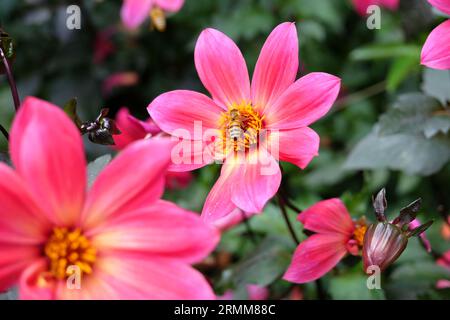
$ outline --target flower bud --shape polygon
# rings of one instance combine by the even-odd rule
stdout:
[[[421,202],[420,198],[400,210],[400,215],[391,222],[386,219],[385,212],[387,208],[386,194],[385,189],[382,189],[377,196],[373,198],[373,205],[378,222],[370,226],[365,233],[363,244],[363,260],[365,272],[368,272],[368,268],[372,266],[378,266],[382,272],[398,258],[405,249],[409,238],[413,236],[417,236],[424,232],[434,221],[429,221],[422,225],[413,225],[411,231],[409,228],[410,224],[415,218],[420,208]]]
[[[406,234],[402,232],[402,230],[395,225],[385,222],[379,222],[371,225],[367,230],[365,234],[363,246],[363,256],[364,270],[367,271],[369,266],[378,266],[382,272],[384,270],[399,257],[406,247],[408,242],[408,238]]]

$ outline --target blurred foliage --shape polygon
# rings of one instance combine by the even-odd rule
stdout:
[[[202,29],[214,26],[234,39],[241,49],[252,72],[265,38],[276,25],[284,21],[296,21],[299,34],[301,66],[299,76],[312,71],[321,71],[334,74],[344,79],[341,96],[328,116],[312,126],[321,136],[320,154],[304,172],[289,163],[283,163],[283,189],[302,210],[320,200],[332,197],[341,197],[355,218],[365,215],[371,221],[375,221],[370,204],[370,196],[386,185],[392,216],[404,205],[420,196],[423,200],[423,208],[419,218],[424,221],[435,217],[436,223],[427,233],[437,256],[449,249],[450,245],[440,235],[443,218],[449,212],[450,151],[449,124],[450,72],[430,70],[420,67],[420,49],[427,35],[443,18],[435,15],[424,0],[403,0],[399,12],[383,11],[381,30],[368,30],[364,19],[356,14],[349,1],[309,0],[187,0],[182,10],[168,19],[167,31],[163,33],[151,31],[147,23],[135,32],[128,32],[119,24],[120,0],[43,1],[1,0],[0,5],[0,25],[16,42],[16,56],[13,68],[21,97],[35,95],[62,106],[75,97],[80,118],[94,120],[103,107],[109,108],[113,114],[122,106],[128,106],[134,115],[143,119],[147,117],[146,106],[160,93],[176,89],[189,89],[205,92],[195,71],[193,53],[195,42]],[[231,253],[231,261],[210,273],[218,293],[234,288],[240,298],[245,284],[256,283],[269,286],[273,297],[283,298],[294,286],[280,279],[295,248],[276,205],[270,203],[264,213],[251,219],[249,223],[257,239],[252,242],[247,229],[243,224],[225,233],[217,251]],[[436,280],[450,276],[414,239],[402,257],[383,277],[382,290],[368,292],[361,266],[352,256],[341,262],[338,267],[321,280],[328,297],[338,299],[383,299],[450,298],[449,291],[435,289]],[[168,191],[165,197],[191,210],[200,211],[207,194],[219,173],[219,166],[213,165],[197,171],[195,180],[187,189]],[[8,129],[13,118],[13,105],[6,79],[2,76],[0,80],[0,123]],[[103,90],[103,81],[114,73],[136,71],[140,80],[137,85]],[[66,6],[75,3],[82,7],[82,30],[68,30],[65,26]],[[111,148],[86,142],[86,147],[90,160],[113,152]],[[111,159],[106,156],[89,165],[90,182]],[[306,299],[318,297],[313,283],[300,286]],[[294,212],[289,212],[299,236],[304,237]],[[110,51],[103,59],[95,59],[99,46]],[[2,159],[8,147],[2,137],[0,147]]]

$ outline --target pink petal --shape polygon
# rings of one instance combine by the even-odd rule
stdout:
[[[428,0],[428,1],[431,5],[435,7],[442,12],[446,14],[450,15],[450,0]]]
[[[223,110],[214,103],[211,99],[204,95],[193,91],[183,90],[176,90],[160,95],[147,107],[151,117],[162,130],[172,135],[186,139],[197,140],[202,140],[203,136],[203,131],[208,130],[217,130],[221,114]]]
[[[25,269],[20,278],[19,287],[19,298],[23,300],[52,300],[56,298],[55,293],[56,284],[54,280],[45,278],[45,274],[48,269],[48,261],[44,258],[36,260]]]
[[[224,231],[228,230],[244,221],[245,218],[248,219],[257,214],[255,213],[247,213],[237,208],[235,208],[231,213],[225,216],[224,217],[214,221],[214,226],[223,232]]]
[[[324,73],[311,73],[298,80],[288,88],[282,96],[275,102],[273,106],[266,109],[266,117],[267,129],[276,129],[280,130],[293,129],[307,126],[324,116],[332,106],[338,96],[340,89],[340,79],[332,75]]]
[[[320,201],[301,213],[298,217],[298,220],[304,224],[304,228],[311,231],[319,233],[330,234],[337,233],[342,235],[351,236],[354,230],[354,225],[350,215],[347,210],[347,209],[341,200],[337,198]]]
[[[438,279],[436,286],[437,289],[446,289],[450,288],[450,280],[446,280],[443,279],[439,280]]]
[[[380,5],[384,7],[394,11],[397,10],[400,4],[400,0],[378,0]]]
[[[100,295],[104,297],[106,295],[114,299],[149,299],[180,300],[215,299],[215,296],[209,284],[202,274],[193,268],[177,260],[148,256],[135,256],[128,254],[122,253],[120,254],[108,255],[99,260],[97,274],[95,275],[99,282],[106,283],[111,289],[109,292],[98,288],[97,292],[93,292],[92,296]]]
[[[84,201],[86,182],[86,162],[80,132],[72,122],[61,109],[45,101],[30,96],[24,102],[16,117],[11,132],[11,141],[10,145],[12,160],[18,173],[22,176],[31,192],[38,198],[47,215],[52,217],[52,221],[61,224],[73,224],[78,218]]]
[[[239,104],[250,101],[250,83],[246,64],[241,52],[234,42],[224,34],[217,30],[209,28],[203,31],[199,37],[195,49],[195,63],[197,71],[202,82],[217,103],[225,109],[234,104]]]
[[[441,266],[450,270],[450,250],[448,250],[437,260],[437,264]]]
[[[368,7],[372,5],[378,5],[387,8],[391,10],[397,10],[399,6],[400,0],[352,0],[353,6],[354,6],[356,11],[362,16],[366,16]]]
[[[170,172],[180,172],[191,171],[205,166],[212,163],[214,160],[214,143],[210,142],[208,143],[204,141],[198,140],[183,140],[178,141],[172,149],[171,154],[172,160],[169,169]]]
[[[202,217],[206,222],[214,224],[216,221],[232,213],[236,209],[236,205],[231,201],[233,181],[235,176],[234,166],[229,163],[225,162],[222,167],[221,174],[206,198],[202,212]]]
[[[179,11],[182,7],[184,3],[184,0],[155,0],[156,5],[158,6],[165,11],[171,12],[175,12]]]
[[[281,182],[281,173],[278,162],[267,152],[261,150],[254,153],[245,161],[239,161],[235,166],[235,176],[232,182],[231,193],[232,197],[231,199],[236,206],[246,212],[258,213],[262,211],[265,205],[277,192]]]
[[[248,286],[247,284],[247,289],[250,301],[251,300],[267,300],[269,297],[269,291],[266,287],[258,286],[260,285],[249,284]]]
[[[434,29],[430,34],[427,39],[423,47],[421,57],[421,63],[426,66],[431,68],[445,70],[450,69],[450,20],[447,20]]]
[[[127,28],[131,29],[135,29],[147,19],[149,15],[151,8],[153,5],[153,0],[124,0],[121,11],[121,17],[122,21]]]
[[[46,219],[45,213],[40,209],[28,191],[27,187],[19,176],[9,167],[0,162],[0,202],[1,206],[0,223],[0,243],[27,244],[39,244],[46,240],[46,234],[50,228],[50,221]]]
[[[429,253],[432,252],[431,244],[427,237],[425,232],[422,232],[419,237],[425,248]],[[416,218],[408,225],[409,230],[412,230],[420,226],[421,224],[420,220]]]
[[[307,127],[297,129],[276,131],[270,133],[271,141],[272,145],[271,146],[275,148],[279,154],[279,160],[286,161],[292,163],[304,170],[314,157],[318,156],[319,145],[320,143],[320,138],[315,131]],[[275,153],[271,151],[272,155]]]
[[[40,248],[37,246],[31,246],[13,245],[3,244],[0,238],[0,292],[6,291],[14,285],[18,283],[21,274],[26,267],[39,257],[40,252]]]
[[[132,144],[118,155],[99,175],[93,185],[88,195],[86,202],[86,206],[83,212],[83,222],[85,228],[96,226],[97,224],[105,222],[112,217],[131,211],[147,207],[160,198],[163,192],[166,170],[170,162],[170,153],[173,143],[167,139],[140,140]]]
[[[150,118],[147,122],[138,120],[138,119],[132,116],[127,108],[123,107],[118,112],[116,116],[116,123],[118,128],[121,132],[121,134],[113,136],[115,144],[115,148],[120,150],[124,148],[129,144],[137,140],[143,139],[149,134],[153,136],[159,133],[160,129],[156,126]]]
[[[345,241],[347,240],[341,234],[315,234],[304,241],[298,246],[295,252],[291,263],[283,278],[288,281],[296,283],[307,283],[319,279],[337,265],[340,260],[346,255]]]
[[[89,236],[93,237],[93,245],[101,250],[125,250],[163,256],[168,258],[177,259],[190,263],[199,262],[213,250],[219,241],[219,234],[216,229],[205,224],[198,214],[193,213],[178,207],[172,203],[161,200],[147,208],[125,214],[90,232]]]
[[[261,51],[253,76],[251,89],[252,95],[252,101],[263,115],[266,107],[272,105],[276,100],[295,80],[298,69],[298,40],[296,27],[294,23],[285,22],[281,24],[274,29],[267,39]]]

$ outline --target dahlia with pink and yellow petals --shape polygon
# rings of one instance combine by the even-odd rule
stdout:
[[[213,98],[189,90],[177,90],[160,95],[148,107],[151,117],[162,130],[183,140],[185,146],[193,147],[190,152],[180,153],[181,161],[175,164],[178,171],[187,171],[199,168],[217,160],[223,164],[220,176],[206,199],[202,214],[205,220],[212,223],[230,214],[238,208],[248,213],[260,213],[269,199],[274,196],[280,186],[281,176],[278,160],[291,162],[304,169],[318,153],[320,137],[308,126],[325,115],[334,103],[340,90],[340,79],[330,74],[314,72],[296,80],[299,65],[297,29],[294,23],[282,23],[272,31],[262,49],[251,82],[244,58],[238,47],[229,37],[215,29],[206,29],[200,35],[195,48],[195,65],[201,81]],[[209,139],[198,133],[198,125],[205,132],[215,132]],[[204,150],[213,150],[211,155],[205,156]]]
[[[206,279],[190,265],[200,261],[214,249],[219,237],[216,230],[206,225],[197,215],[160,199],[163,192],[165,172],[170,162],[170,148],[173,143],[164,139],[155,141],[143,140],[132,144],[117,156],[99,175],[90,189],[86,189],[86,164],[83,146],[79,131],[63,111],[47,102],[34,98],[27,98],[21,107],[13,124],[10,139],[10,150],[14,169],[0,162],[0,292],[17,285],[21,299],[213,299],[215,296]]]
[[[296,283],[304,283],[316,280],[320,278],[332,269],[348,254],[359,255],[367,227],[364,220],[357,221],[353,221],[347,209],[340,199],[335,198],[327,200],[321,201],[304,211],[298,216],[298,220],[302,222],[305,229],[316,233],[300,243],[295,252],[290,265],[283,278],[288,281]]]
[[[450,70],[450,20],[447,20],[433,30],[428,37],[423,47],[421,55],[421,63],[426,66],[435,69],[446,70]],[[434,7],[446,14],[450,16],[450,0],[428,0]]]

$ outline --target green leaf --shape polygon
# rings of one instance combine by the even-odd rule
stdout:
[[[88,187],[92,186],[93,183],[101,171],[108,165],[112,158],[110,154],[106,154],[96,159],[88,164],[87,172],[88,176]]]
[[[380,117],[379,126],[379,131],[380,135],[389,135],[399,133],[406,133],[417,134],[424,133],[428,139],[440,132],[447,133],[450,128],[450,116],[440,115],[438,114],[443,111],[438,101],[432,98],[419,93],[401,95],[392,108],[388,110],[385,114]]]
[[[82,123],[77,113],[77,100],[76,98],[72,98],[64,105],[63,109],[70,119],[76,124],[79,129]]]
[[[287,240],[288,239],[273,236],[269,236],[259,245],[251,255],[244,259],[232,269],[231,279],[235,286],[239,287],[246,284],[257,284],[263,286],[268,286],[283,275],[287,268],[290,262],[293,248]]]
[[[391,275],[391,281],[386,287],[386,291],[389,298],[400,299],[434,298],[436,282],[441,279],[450,279],[450,271],[438,265],[432,261],[410,261],[412,262],[402,264],[396,268]]]
[[[450,159],[450,139],[447,137],[436,136],[428,140],[423,134],[406,134],[380,135],[378,126],[373,131],[355,146],[347,159],[345,166],[347,169],[360,170],[386,168],[403,171],[409,174],[416,174],[425,176],[430,175],[440,170]]]
[[[350,54],[350,58],[357,61],[368,60],[380,59],[397,58],[402,58],[415,59],[416,61],[420,61],[420,57],[421,47],[416,45],[406,44],[401,44],[395,43],[393,44],[380,44],[370,45],[355,49]]]
[[[390,67],[387,78],[387,83],[386,87],[389,92],[393,92],[397,90],[399,86],[408,76],[412,72],[417,69],[418,69],[419,65],[418,60],[416,56],[406,56],[408,57],[403,57],[395,59],[393,63]]]
[[[423,81],[422,88],[425,93],[437,99],[445,106],[450,100],[450,71],[446,70],[438,70],[426,68],[423,74]]]

